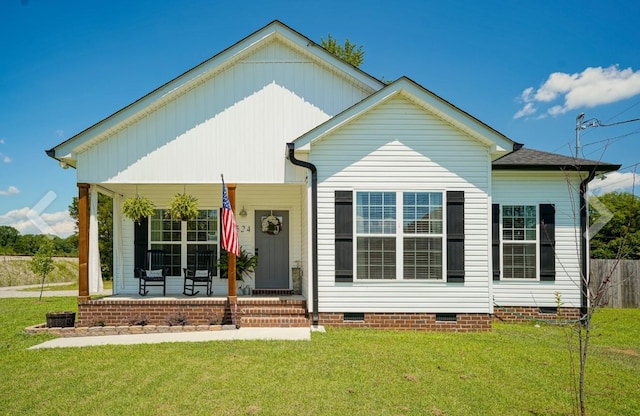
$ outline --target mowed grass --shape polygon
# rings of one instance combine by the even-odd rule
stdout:
[[[48,339],[47,335],[24,335],[23,327],[42,322],[47,311],[75,310],[75,298],[48,298],[41,302],[33,299],[0,299],[0,375],[0,414],[93,415],[477,415],[571,415],[573,399],[566,331],[554,326],[499,324],[489,333],[429,333],[373,330],[329,330],[325,333],[313,333],[311,341],[232,341],[32,350],[25,349]],[[588,415],[640,415],[638,379],[640,372],[640,310],[611,310],[601,310],[594,319],[593,341],[587,369]]]

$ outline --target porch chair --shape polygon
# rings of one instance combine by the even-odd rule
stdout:
[[[200,292],[194,289],[196,286],[205,287],[207,296],[211,296],[213,292],[212,289],[212,282],[213,276],[216,270],[216,253],[212,250],[203,250],[201,251],[196,251],[195,255],[194,264],[188,268],[184,268],[184,283],[183,294],[187,296],[194,296]]]
[[[163,290],[163,296],[166,296],[166,277],[168,273],[168,268],[165,262],[165,251],[163,250],[151,249],[153,250],[146,250],[144,268],[137,268],[135,271],[135,275],[139,280],[139,295],[144,296],[148,294],[147,286],[162,286]]]

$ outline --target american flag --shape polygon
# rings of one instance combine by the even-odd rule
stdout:
[[[237,225],[228,196],[226,186],[222,178],[222,236],[221,245],[222,249],[232,253],[237,257],[240,257],[240,249]]]

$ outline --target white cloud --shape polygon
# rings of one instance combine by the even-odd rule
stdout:
[[[4,155],[3,157],[2,155],[2,161],[5,163],[9,163],[13,160],[8,156]]]
[[[22,234],[41,234],[42,232],[32,221],[28,219],[27,215],[31,208],[26,207],[19,209],[10,211],[4,214],[0,214],[0,225],[11,226],[15,228]],[[65,238],[71,235],[75,232],[75,220],[69,216],[68,211],[60,211],[53,213],[42,213],[41,217],[51,228],[58,237]]]
[[[20,193],[20,191],[17,187],[13,186],[10,186],[6,189],[8,190],[0,190],[0,196],[5,196],[14,195]]]
[[[536,90],[532,87],[525,89],[518,100],[524,103],[524,107],[513,115],[514,120],[532,114],[533,103],[550,103],[562,98],[564,103],[551,106],[546,112],[551,115],[559,115],[578,108],[585,107],[590,108],[623,100],[640,94],[640,71],[634,71],[631,67],[621,70],[616,64],[606,68],[600,67],[589,67],[580,73],[569,74],[557,72],[550,74],[547,80]]]
[[[534,104],[530,102],[526,103],[524,107],[516,113],[512,118],[517,119],[525,116],[534,114],[537,110],[534,106]]]
[[[617,172],[607,173],[601,180],[597,178],[590,182],[589,186],[590,192],[596,195],[600,195],[611,192],[618,191],[625,191],[629,192],[633,190],[637,192],[640,187],[638,174],[633,172],[627,172],[623,173]]]
[[[0,138],[0,144],[5,144],[5,140],[2,138]]]

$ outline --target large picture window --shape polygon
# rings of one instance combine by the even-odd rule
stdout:
[[[444,219],[443,214],[443,194],[439,192],[356,192],[356,265],[357,279],[386,280],[390,279],[407,280],[427,279],[442,280],[444,275],[443,256]]]
[[[186,221],[175,221],[165,217],[165,210],[156,210],[155,214],[150,219],[150,248],[155,249],[161,249],[165,251],[167,264],[170,276],[178,276],[182,275],[182,269],[193,263],[196,251],[203,250],[211,250],[217,253],[218,237],[218,210],[200,210],[197,219]]]
[[[504,279],[535,279],[537,276],[537,226],[538,222],[537,215],[537,207],[534,205],[502,205],[502,214],[503,266]]]

